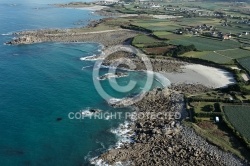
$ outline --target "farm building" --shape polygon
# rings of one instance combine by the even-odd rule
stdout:
[[[222,36],[222,39],[227,40],[231,38],[232,36],[230,34],[226,34]]]

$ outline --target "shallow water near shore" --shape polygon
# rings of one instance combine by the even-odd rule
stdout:
[[[44,165],[48,166],[63,165],[85,165],[88,159],[94,157],[110,147],[116,144],[118,137],[110,131],[116,128],[125,119],[105,119],[95,120],[87,118],[80,120],[70,120],[67,115],[71,112],[76,112],[89,108],[98,108],[105,112],[130,111],[125,109],[116,109],[109,107],[107,103],[97,92],[93,84],[92,73],[94,62],[81,61],[80,57],[90,56],[94,54],[99,54],[101,46],[96,43],[46,43],[30,45],[10,46],[2,44],[12,38],[8,33],[29,29],[52,28],[62,28],[75,27],[74,23],[80,20],[87,20],[101,18],[92,14],[89,10],[60,9],[45,5],[47,3],[55,3],[57,2],[43,1],[33,2],[25,1],[21,2],[16,0],[8,1],[0,1],[0,35],[0,58],[0,100],[0,129],[1,133],[0,140],[0,166],[18,165]],[[118,79],[118,84],[125,85],[129,79],[135,80],[140,78],[140,82],[133,91],[123,94],[119,94],[110,87],[107,81],[103,81],[102,85],[111,95],[120,98],[139,92],[145,81],[145,73],[139,72],[131,72],[128,77]],[[155,80],[152,87],[162,86],[160,82]],[[106,73],[108,69],[102,69],[101,73]]]

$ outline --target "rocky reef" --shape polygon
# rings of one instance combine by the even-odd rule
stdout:
[[[127,77],[128,75],[128,73],[120,72],[117,72],[113,73],[108,73],[103,75],[99,77],[100,80],[104,80],[112,78],[116,78]]]

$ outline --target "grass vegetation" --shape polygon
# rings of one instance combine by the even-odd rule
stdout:
[[[165,19],[160,19],[162,20],[156,19],[149,19],[151,20],[147,20],[139,21],[131,24],[148,29],[152,31],[167,31],[172,32],[177,29],[181,27],[180,25],[176,24],[172,21]]]
[[[134,38],[132,42],[132,46],[133,45],[140,48],[149,47],[154,47],[167,45],[168,44],[163,41],[159,40],[158,40],[154,38],[147,35],[139,35],[135,37]]]
[[[174,40],[170,40],[170,44],[179,45],[188,45],[193,44],[198,49],[196,50],[205,51],[209,51],[222,50],[236,48],[240,47],[240,44],[237,42],[230,40],[221,41],[221,40],[213,38],[201,37],[193,36],[191,37],[186,37],[179,39]]]
[[[233,59],[237,59],[246,57],[250,57],[250,51],[242,49],[229,49],[231,50],[216,51],[216,53],[220,54]]]
[[[162,56],[163,55],[171,49],[175,47],[170,45],[168,46],[158,47],[148,48],[144,48],[143,50],[146,54],[151,55],[161,55]]]
[[[166,37],[172,34],[171,32],[163,31],[157,31],[152,33],[154,34],[154,35],[159,38],[164,39],[169,39]]]
[[[189,125],[201,136],[203,137],[208,141],[226,151],[228,151],[242,158],[250,160],[250,154],[249,150],[246,146],[245,142],[243,141],[241,137],[238,137],[229,125],[224,120],[224,112],[227,111],[222,111],[221,106],[225,104],[222,102],[229,102],[233,100],[239,99],[245,100],[249,98],[249,95],[245,95],[243,96],[238,94],[233,95],[217,90],[213,90],[215,91],[211,91],[204,93],[196,94],[187,96],[188,105],[188,109],[191,116],[192,122],[185,122]],[[236,110],[231,104],[229,108],[235,112],[231,113],[231,117],[238,127],[235,131],[242,130],[249,135],[249,130],[250,122],[244,122],[250,118],[250,106],[246,106],[238,105]],[[218,116],[220,120],[219,122],[215,123],[215,117]],[[243,107],[247,107],[239,113],[238,111]],[[241,123],[242,116],[245,116]],[[221,100],[217,103],[216,100]]]
[[[181,35],[172,33],[167,35],[166,35],[162,37],[163,39],[172,40],[181,39],[188,36],[184,35]]]
[[[232,153],[236,155],[241,158],[249,159],[250,154],[249,152],[239,140],[232,134],[230,130],[225,124],[221,123],[218,123],[216,124],[209,118],[204,119],[198,123],[197,124],[189,122],[185,122],[185,124],[193,128],[195,131],[197,133],[209,142],[215,145],[224,150]]]
[[[248,57],[246,58],[238,59],[239,64],[245,68],[247,71],[248,69],[249,74],[250,72],[250,57]]]
[[[220,111],[216,110],[215,111],[214,102],[192,102],[191,105],[194,109],[194,112],[197,113],[208,112],[206,113],[211,112],[218,112]]]
[[[226,117],[228,120],[232,125],[242,136],[246,138],[249,143],[250,141],[250,120],[249,122],[250,116],[250,106],[238,105],[225,105],[223,108],[223,109],[225,113]]]
[[[213,51],[190,51],[192,52],[188,52],[180,56],[185,57],[189,57],[196,58],[209,61],[214,62],[220,64],[233,64],[233,59],[227,57],[219,54]]]
[[[192,96],[192,98],[206,100],[213,99],[214,101],[214,99],[229,100],[232,96],[229,94],[216,91],[209,91],[209,92],[197,94],[197,95]]]

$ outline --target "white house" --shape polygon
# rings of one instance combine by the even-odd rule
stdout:
[[[218,123],[220,121],[218,116],[215,117],[215,122]]]

